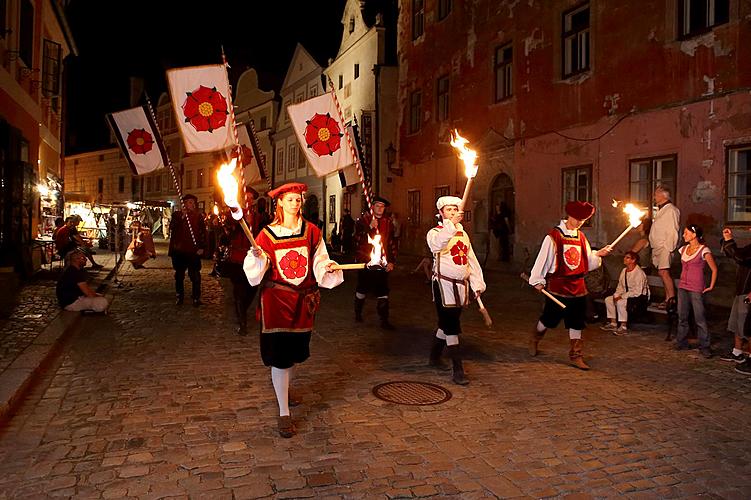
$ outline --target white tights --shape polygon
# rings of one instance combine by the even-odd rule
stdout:
[[[288,416],[290,415],[288,398],[290,381],[292,376],[292,368],[283,369],[272,367],[271,372],[272,381],[279,407],[279,416]]]

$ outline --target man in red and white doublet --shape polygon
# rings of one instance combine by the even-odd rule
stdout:
[[[452,361],[453,381],[461,386],[469,383],[466,378],[460,353],[459,338],[461,331],[460,319],[462,308],[466,307],[474,296],[479,296],[486,288],[482,271],[471,245],[469,237],[460,224],[464,213],[459,209],[462,199],[452,196],[443,196],[438,199],[436,205],[442,218],[441,222],[427,233],[427,244],[435,257],[434,262],[432,283],[433,295],[438,318],[438,325],[430,353],[430,365],[443,369],[450,369],[441,362],[442,351],[445,346]]]
[[[548,291],[566,305],[565,309],[554,303],[550,298],[546,298],[543,312],[530,338],[529,349],[530,355],[536,356],[538,345],[548,328],[555,328],[562,319],[569,331],[570,345],[569,355],[573,366],[587,371],[589,367],[583,360],[583,348],[582,331],[585,326],[586,304],[587,289],[584,280],[586,273],[601,266],[601,259],[612,251],[609,245],[596,252],[592,252],[589,242],[580,228],[595,212],[595,207],[587,202],[573,201],[566,204],[567,218],[551,230],[544,239],[529,279],[529,284],[541,291],[547,284]]]
[[[291,369],[295,364],[304,362],[309,356],[309,343],[320,298],[318,287],[333,288],[343,282],[343,271],[331,268],[335,263],[329,256],[319,228],[299,216],[303,193],[307,188],[303,183],[288,183],[269,193],[272,198],[277,198],[277,215],[275,220],[261,231],[256,240],[261,250],[250,249],[245,258],[243,269],[251,286],[261,286],[258,313],[261,325],[260,341],[262,358],[265,365],[271,367],[273,383],[280,409],[279,433],[284,437],[294,436],[294,428],[291,422],[289,407],[293,400],[288,394],[291,377]]]

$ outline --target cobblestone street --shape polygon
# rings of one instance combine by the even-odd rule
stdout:
[[[142,497],[242,498],[563,497],[676,497],[751,498],[751,380],[733,371],[731,363],[700,358],[695,352],[673,352],[664,340],[664,325],[651,325],[620,338],[591,327],[585,331],[585,357],[593,369],[585,373],[568,366],[568,341],[562,328],[548,333],[537,358],[527,357],[526,334],[536,320],[542,301],[510,271],[489,271],[485,301],[496,323],[489,332],[476,309],[465,311],[463,343],[470,386],[451,384],[449,375],[426,368],[435,319],[428,285],[408,274],[406,263],[392,276],[392,317],[399,330],[387,333],[377,327],[374,299],[367,303],[364,327],[352,321],[352,300],[356,274],[346,274],[344,286],[324,292],[309,360],[295,370],[293,385],[304,401],[291,412],[299,433],[293,439],[281,439],[276,430],[277,407],[268,371],[259,358],[257,325],[247,337],[234,336],[229,281],[210,278],[203,262],[204,307],[175,306],[172,273],[167,257],[160,257],[138,272],[126,264],[120,272],[121,286],[109,290],[115,297],[109,316],[86,316],[60,355],[0,431],[0,498],[72,497],[83,498]],[[400,380],[430,381],[451,390],[452,399],[435,406],[400,406],[378,400],[371,391],[376,384]],[[719,335],[715,350],[727,350],[732,339]]]

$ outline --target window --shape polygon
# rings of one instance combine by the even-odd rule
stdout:
[[[7,22],[7,0],[0,0],[0,38],[5,38],[6,34]]]
[[[630,162],[630,200],[638,206],[645,207],[649,207],[649,217],[652,217],[653,212],[656,208],[653,204],[653,194],[655,189],[659,186],[663,186],[670,191],[673,199],[675,199],[676,193],[676,174],[677,156],[663,157],[634,160]]]
[[[349,121],[351,119],[352,113],[351,108],[352,107],[348,106],[344,109],[344,117],[345,121]]]
[[[305,169],[306,167],[306,157],[304,152],[301,147],[300,147],[297,152],[298,165],[297,166],[298,169]]]
[[[354,32],[355,28],[355,20],[354,16],[351,16],[349,20],[349,32],[350,34]]]
[[[299,103],[304,101],[305,99],[305,89],[301,89],[303,90],[296,94],[295,99],[295,103]]]
[[[751,219],[751,145],[746,145],[741,147],[730,149],[728,153],[727,184],[727,222],[741,222],[748,223]]]
[[[207,179],[207,183],[208,187],[213,187],[214,185],[215,173],[214,169],[209,169],[207,173],[208,175]]]
[[[118,181],[118,193],[124,193],[125,189],[125,177],[123,176],[119,176]]]
[[[590,15],[589,5],[585,4],[563,14],[562,46],[563,66],[563,77],[565,78],[585,71],[589,69],[590,45]]]
[[[294,172],[296,168],[296,159],[297,145],[293,144],[288,146],[287,161],[288,172]]]
[[[189,190],[193,188],[193,170],[189,170],[185,172],[185,188]]]
[[[512,44],[496,48],[494,67],[495,79],[495,95],[494,102],[498,102],[513,96],[513,81],[512,77],[513,71],[513,53]]]
[[[729,0],[678,0],[679,30],[680,37],[685,38],[694,36],[709,31],[714,27],[728,22],[729,18]]]
[[[425,9],[424,0],[413,0],[412,5],[412,39],[415,40],[424,34],[424,19]]]
[[[157,175],[154,179],[154,191],[157,192],[161,192],[162,188],[162,177],[161,175]]]
[[[19,45],[19,56],[28,68],[33,68],[34,36],[34,9],[31,0],[21,0],[20,8],[19,35],[18,41]]]
[[[349,83],[345,85],[343,91],[343,98],[346,99],[350,97],[351,95],[351,83]]]
[[[447,184],[443,186],[439,186],[435,188],[435,201],[437,201],[439,197],[445,196],[449,196],[450,194],[450,188]]]
[[[284,103],[284,109],[285,121],[288,122],[290,121],[289,116],[287,110],[288,106],[291,104],[291,100],[287,99]]]
[[[409,101],[409,134],[419,132],[421,124],[421,91],[415,91],[410,94]]]
[[[360,65],[358,64],[354,64],[354,79],[358,79],[359,78],[360,70]]]
[[[318,95],[318,85],[316,84],[314,84],[310,86],[309,91],[309,96],[310,98],[315,97]]]
[[[571,201],[591,201],[591,166],[580,166],[582,167],[567,168],[562,170],[562,208],[567,203]]]
[[[139,185],[139,179],[136,177],[132,177],[131,180],[131,197],[134,198],[138,195]]]
[[[52,41],[45,39],[43,47],[43,56],[42,87],[43,95],[48,96],[56,96],[60,94],[60,72],[61,50],[61,45]]]
[[[336,195],[329,195],[328,219],[328,223],[336,223]]]
[[[343,87],[343,75],[339,75],[338,78],[338,89],[342,89]]]
[[[437,117],[438,121],[446,121],[449,117],[449,78],[448,75],[441,77],[437,80]]]
[[[97,185],[97,191],[99,195],[103,194],[103,190],[104,180],[103,178],[98,178]]]
[[[419,226],[421,222],[421,211],[420,190],[409,190],[408,193],[408,221],[410,225],[415,226]]]
[[[284,150],[283,148],[279,148],[278,150],[277,148],[277,163],[276,174],[280,176],[283,175],[284,171]]]
[[[204,169],[197,169],[196,174],[196,188],[203,188],[204,184]]]
[[[152,192],[153,180],[151,177],[147,177],[146,180],[146,191],[147,193],[151,193]]]
[[[262,116],[260,119],[260,130],[265,130],[267,127],[267,118],[266,116]]]
[[[450,13],[452,8],[452,0],[438,0],[438,21],[445,19]]]

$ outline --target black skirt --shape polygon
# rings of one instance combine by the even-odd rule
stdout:
[[[262,359],[265,366],[270,366],[282,369],[289,368],[308,359],[310,355],[309,344],[310,346],[311,332],[276,332],[272,333],[260,333],[260,347]]]

